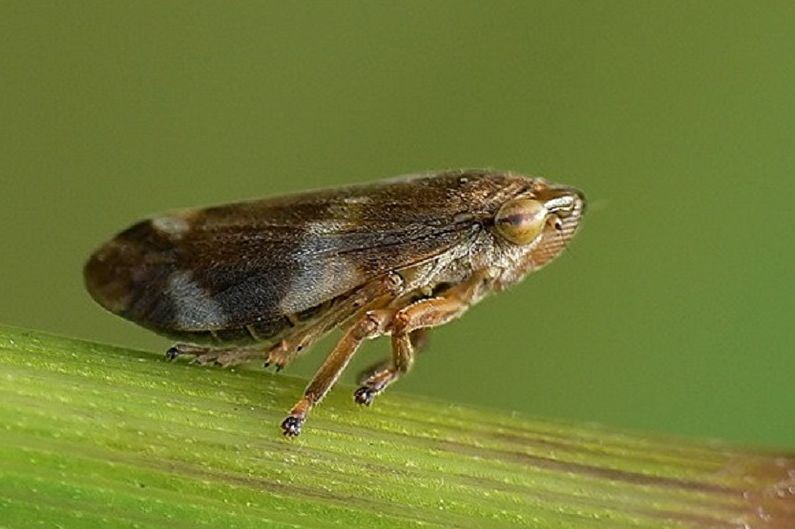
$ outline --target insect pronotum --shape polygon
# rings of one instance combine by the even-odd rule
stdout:
[[[108,310],[152,330],[181,341],[166,352],[169,359],[188,354],[198,363],[228,366],[260,358],[279,371],[328,332],[340,327],[344,333],[281,425],[284,435],[297,436],[312,407],[327,394],[363,341],[390,334],[392,357],[363,373],[353,399],[365,406],[410,369],[429,329],[454,320],[490,292],[499,291],[546,265],[563,251],[576,232],[585,208],[585,196],[577,189],[514,173],[489,170],[453,170],[394,179],[376,183],[169,213],[136,223],[99,248],[90,258],[83,271],[90,296]]]

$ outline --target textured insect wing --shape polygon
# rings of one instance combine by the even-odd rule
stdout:
[[[164,334],[181,337],[210,332],[216,336],[240,337],[244,328],[251,338],[272,338],[299,318],[315,314],[327,303],[386,273],[417,265],[457,246],[469,244],[474,230],[493,216],[499,204],[528,185],[528,179],[517,175],[480,171],[453,171],[372,185],[319,191],[289,196],[172,213],[136,223],[97,250],[85,266],[85,281],[93,298],[110,311]]]

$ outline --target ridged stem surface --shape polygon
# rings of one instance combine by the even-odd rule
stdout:
[[[795,529],[795,456],[746,450],[718,443],[699,443],[650,438],[596,427],[539,420],[492,410],[476,409],[392,393],[382,396],[371,409],[358,409],[351,400],[352,388],[340,387],[314,412],[302,437],[287,440],[278,433],[278,424],[301,391],[306,381],[253,369],[222,370],[163,361],[162,356],[0,326],[0,527],[225,528],[471,528],[524,527],[553,528],[686,528]]]

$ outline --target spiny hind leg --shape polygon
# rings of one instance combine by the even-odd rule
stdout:
[[[412,338],[412,334],[448,323],[465,312],[480,293],[483,280],[482,276],[475,276],[466,282],[455,286],[444,292],[441,296],[417,301],[397,311],[388,329],[392,336],[392,360],[382,368],[371,373],[369,377],[361,382],[361,386],[354,392],[354,398],[357,403],[369,406],[377,396],[402,375],[409,371],[414,362],[415,350]],[[418,334],[417,338],[425,338],[425,334]],[[421,345],[424,340],[419,340]]]
[[[317,322],[309,325],[305,328],[288,336],[274,344],[266,344],[238,347],[215,347],[198,345],[187,343],[177,343],[166,351],[166,359],[171,361],[181,356],[192,356],[190,364],[207,365],[214,365],[224,367],[228,367],[256,360],[264,361],[264,367],[275,367],[277,373],[292,363],[302,352],[306,350],[316,341],[328,332],[325,322]]]
[[[217,365],[223,367],[227,367],[256,360],[264,361],[264,367],[274,366],[277,372],[288,366],[303,351],[307,349],[318,339],[329,331],[324,320],[308,325],[296,332],[289,334],[283,339],[274,344],[265,343],[248,346],[236,347],[217,347],[196,345],[187,343],[178,343],[167,350],[166,355],[167,360],[173,360],[180,356],[193,356],[191,363],[202,365]]]
[[[351,325],[321,366],[305,390],[303,397],[297,402],[281,425],[284,435],[289,436],[296,436],[300,434],[302,426],[312,408],[323,399],[336,382],[363,341],[382,335],[390,321],[394,311],[390,310],[372,310],[367,312]]]
[[[228,367],[267,357],[268,345],[260,345],[241,347],[214,347],[183,343],[177,343],[166,351],[165,355],[167,360],[171,361],[180,356],[193,356],[190,363],[202,365],[215,365],[223,367]]]

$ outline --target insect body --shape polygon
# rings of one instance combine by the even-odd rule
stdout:
[[[88,292],[105,308],[154,331],[181,341],[167,352],[169,359],[186,353],[199,362],[227,366],[260,358],[280,370],[329,331],[341,327],[344,333],[281,426],[285,435],[298,435],[310,409],[326,395],[363,341],[390,334],[393,356],[364,374],[353,398],[365,406],[409,369],[428,329],[447,323],[492,291],[498,291],[547,264],[563,251],[577,229],[586,203],[579,190],[516,174],[486,170],[456,170],[391,180],[371,185],[326,190],[202,209],[183,210],[137,223],[98,249],[87,262],[84,272]]]

